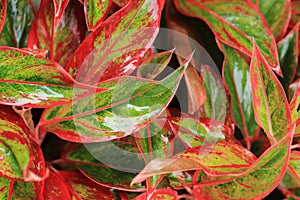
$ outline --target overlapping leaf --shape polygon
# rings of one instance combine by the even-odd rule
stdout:
[[[65,10],[70,0],[53,0],[54,6],[54,15],[55,13],[54,24],[56,25],[62,17]]]
[[[2,32],[0,30],[0,45],[19,47],[25,47],[27,42],[27,38],[31,23],[34,17],[34,14],[28,0],[5,0],[3,1],[2,2],[4,7],[3,8],[1,4],[1,9],[5,9],[5,4],[7,3],[6,17],[4,26]],[[0,29],[3,22],[1,18],[0,23]]]
[[[176,191],[172,189],[157,189],[155,190],[154,190],[153,194],[149,196],[149,195],[146,194],[148,193],[144,193],[140,195],[133,199],[134,200],[143,200],[149,198],[152,200],[175,200],[179,199],[179,197]]]
[[[293,172],[292,173],[297,180],[300,181],[300,155],[299,151],[291,151],[291,152],[289,163],[289,167],[288,165],[289,169]]]
[[[224,64],[223,69],[223,78],[230,94],[232,105],[232,112],[233,118],[236,124],[239,128],[243,134],[245,140],[248,147],[250,146],[250,141],[254,136],[255,132],[258,127],[254,119],[254,114],[252,98],[252,93],[250,81],[250,73],[249,64],[243,54],[240,53],[236,50],[228,46],[219,44],[222,46],[222,50],[225,56]]]
[[[56,24],[55,21],[58,17],[55,12],[57,8],[55,7],[58,6],[54,2],[58,3],[57,0],[43,0],[41,4],[36,18],[34,21],[30,30],[28,42],[28,47],[34,49],[39,48],[49,50],[49,58],[59,62],[63,67],[67,61],[69,56],[73,54],[73,53],[83,40],[85,36],[86,29],[83,12],[83,6],[77,1],[70,1],[65,10],[62,6],[66,6],[68,2],[64,0],[61,0],[59,5],[60,13],[60,19]]]
[[[44,199],[46,200],[57,199],[72,199],[69,191],[68,188],[63,179],[53,172],[51,171],[49,175],[45,181],[44,195]]]
[[[270,29],[262,15],[258,10],[258,8],[250,1],[242,1],[236,0],[232,1],[220,0],[216,0],[210,1],[206,0],[202,1],[198,0],[175,0],[176,7],[179,11],[188,16],[200,18],[207,22],[217,38],[222,42],[245,53],[246,55],[251,56],[253,47],[252,38],[256,40],[258,46],[261,50],[264,57],[273,69],[280,74],[281,72],[279,65],[275,39]]]
[[[204,176],[201,177],[198,185],[194,186],[193,191],[194,196],[199,199],[205,198],[208,199],[253,199],[255,198],[262,199],[277,187],[281,180],[284,174],[286,169],[289,156],[289,151],[291,140],[293,130],[290,130],[288,134],[281,140],[270,148],[254,163],[244,172],[238,177],[234,176],[221,177],[217,178]]]
[[[280,39],[285,33],[288,27],[291,16],[292,5],[291,0],[279,0],[271,1],[263,0],[259,0],[258,2],[258,6],[265,18],[276,39]]]
[[[3,0],[2,2],[1,0],[0,7],[0,34],[2,30],[5,23],[6,16],[7,4],[7,0]]]
[[[113,188],[121,190],[130,191],[145,191],[145,187],[141,185],[130,186],[130,181],[134,178],[135,174],[134,171],[128,172],[128,170],[135,170],[133,169],[121,169],[122,171],[117,170],[112,168],[104,163],[101,163],[102,158],[97,157],[102,154],[101,149],[103,148],[97,148],[100,146],[98,145],[89,144],[92,145],[87,148],[85,146],[81,145],[68,151],[62,156],[62,160],[64,161],[64,165],[68,164],[74,166],[82,172],[86,176],[98,184],[106,187]],[[113,161],[114,157],[108,157],[112,155],[107,153],[107,159],[111,159]],[[119,162],[116,159],[115,162]]]
[[[137,72],[137,76],[140,77],[154,80],[167,66],[171,59],[174,50],[169,50],[171,51],[167,51],[156,54],[151,55],[149,58],[142,62],[143,63],[139,66],[138,67]]]
[[[143,125],[147,124],[161,113],[169,103],[173,96],[176,90],[180,80],[190,59],[190,57],[184,65],[178,69],[162,81],[156,82],[148,80],[131,77],[121,77],[109,80],[99,85],[100,88],[108,88],[106,91],[97,93],[83,98],[76,102],[53,108],[46,109],[42,117],[39,125],[43,130],[55,133],[60,137],[67,140],[77,142],[90,142],[105,141],[126,136],[133,133],[133,131],[138,131]]]
[[[89,31],[93,31],[101,24],[103,20],[108,14],[112,1],[113,0],[95,0],[97,1],[91,0],[86,0],[84,1],[85,11],[85,15],[86,21]]]
[[[160,11],[156,0],[155,1],[145,0],[140,0],[138,1],[132,1],[120,10],[112,15],[97,28],[94,32],[90,33],[84,41],[70,58],[66,66],[66,69],[76,80],[91,84],[96,84],[101,81],[122,75],[131,73],[140,62],[145,54],[152,44],[158,31],[157,28],[160,22]]]
[[[298,55],[299,53],[298,46],[299,40],[298,42],[299,36],[299,25],[296,25],[278,44],[278,48],[280,64],[282,67],[283,78],[279,78],[286,92],[287,93],[288,93],[288,89],[295,76],[298,64]]]
[[[250,76],[253,102],[255,119],[258,124],[263,128],[272,144],[276,143],[278,141],[286,135],[288,129],[291,125],[291,114],[289,108],[288,102],[283,89],[279,81],[269,66],[265,61],[260,52],[256,44],[254,42],[254,49],[252,58],[250,66]]]
[[[54,62],[39,56],[21,50],[8,47],[0,47],[0,67],[1,71],[0,78],[0,103],[2,104],[18,106],[41,107],[50,107],[56,104],[69,102],[74,98],[73,93],[73,87],[74,81],[64,70],[64,69]],[[89,90],[80,89],[77,91],[81,94]]]

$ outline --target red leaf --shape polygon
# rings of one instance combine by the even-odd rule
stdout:
[[[7,0],[2,0],[0,3],[0,34],[4,26],[6,18],[7,2]]]
[[[53,2],[58,0],[42,0],[37,16],[33,23],[29,34],[28,43],[28,47],[34,49],[39,48],[48,50],[50,54],[50,58],[58,62],[63,66],[64,66],[67,61],[69,57],[76,49],[85,37],[86,28],[83,13],[83,6],[77,1],[71,1],[66,9],[64,9],[60,20],[56,23],[54,22],[56,18],[55,13],[55,7]],[[62,0],[60,2],[61,4],[68,1]]]
[[[151,1],[140,0],[138,1],[129,1],[131,2],[111,16],[98,27],[94,32],[90,33],[69,60],[66,66],[66,70],[77,80],[90,84],[96,84],[107,79],[131,73],[140,62],[145,54],[151,46],[157,33],[160,20],[160,12],[157,4],[157,0]]]
[[[45,181],[44,194],[44,198],[45,200],[64,199],[68,200],[72,199],[69,191],[67,186],[62,178],[53,172],[51,170],[49,176]]]
[[[54,21],[54,25],[57,25],[59,21],[62,17],[65,10],[69,2],[69,0],[53,0],[54,6],[54,12],[55,16]]]

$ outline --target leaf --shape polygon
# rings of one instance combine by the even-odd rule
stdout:
[[[132,1],[124,7],[104,21],[99,28],[89,34],[68,61],[65,68],[68,72],[80,82],[91,84],[96,84],[105,80],[126,74],[130,74],[140,62],[147,51],[151,46],[157,34],[160,20],[160,12],[156,1],[144,0],[140,0],[138,1]]]
[[[4,0],[0,2],[0,34],[2,30],[5,23],[6,18],[7,6],[7,0]]]
[[[178,69],[162,81],[158,82],[130,77],[121,77],[109,80],[99,85],[99,88],[108,88],[103,92],[99,92],[81,99],[72,103],[52,108],[46,109],[43,114],[40,121],[39,126],[42,130],[54,133],[65,140],[76,142],[95,142],[106,141],[127,136],[138,130],[145,125],[157,117],[166,107],[174,95],[180,80],[191,57],[190,57],[183,66]]]
[[[83,13],[83,6],[77,1],[69,1],[69,5],[67,0],[60,0],[59,8],[61,12],[62,10],[61,16],[56,16],[55,11],[57,5],[52,3],[54,2],[58,3],[57,0],[43,0],[41,4],[36,18],[30,30],[28,42],[28,47],[34,49],[40,48],[41,49],[45,49],[49,51],[49,58],[54,60],[58,62],[63,66],[65,65],[69,58],[74,52],[80,44],[85,38],[86,28]],[[60,17],[60,20],[55,23],[56,17]],[[68,5],[66,8],[62,7]]]
[[[293,27],[299,22],[300,18],[300,1],[296,0],[292,0],[292,13],[291,20],[290,24],[291,28]]]
[[[292,5],[291,0],[277,0],[273,1],[263,0],[259,0],[258,2],[258,6],[260,10],[264,16],[273,33],[275,38],[278,39],[282,38],[285,34],[287,30],[289,23],[291,15],[291,9]]]
[[[291,125],[291,114],[289,108],[288,102],[283,89],[279,81],[274,74],[269,66],[265,61],[260,52],[256,44],[254,42],[254,47],[253,54],[250,66],[250,77],[251,85],[255,119],[258,124],[263,128],[267,135],[271,143],[274,144],[286,135],[288,127]]]
[[[59,176],[61,176],[64,180],[73,197],[77,199],[85,200],[96,199],[114,199],[114,195],[112,193],[108,188],[104,187],[101,186],[93,182],[84,176],[80,173],[75,172],[59,171]]]
[[[296,84],[296,89],[290,103],[290,108],[292,119],[292,123],[295,123],[299,118],[300,120],[300,112],[299,108],[300,104],[300,79],[299,79],[295,82]]]
[[[235,123],[239,128],[243,134],[245,140],[248,148],[250,147],[250,140],[253,139],[255,133],[258,127],[255,121],[254,116],[254,111],[252,99],[252,93],[250,81],[250,72],[249,65],[244,55],[240,53],[235,49],[223,44],[219,43],[224,54],[225,58],[223,66],[223,78],[225,82],[227,88],[230,94],[231,99],[232,111],[232,115]]]
[[[143,61],[143,62],[137,69],[137,76],[143,78],[151,79],[153,80],[167,67],[169,62],[170,62],[174,49],[172,50],[163,52],[151,55],[147,60]]]
[[[213,69],[206,65],[202,65],[201,68],[201,73],[206,91],[206,100],[200,109],[200,116],[204,118],[208,118],[214,120],[224,123],[226,119],[228,110],[229,110],[229,102],[228,97],[221,78]]]
[[[291,151],[291,153],[288,167],[289,169],[290,170],[291,170],[294,177],[295,178],[299,181],[298,182],[300,181],[300,152],[298,151]]]
[[[199,147],[188,149],[183,153],[179,154],[172,158],[160,159],[156,159],[152,161],[132,180],[132,184],[137,183],[142,181],[146,178],[154,175],[163,174],[181,171],[197,170],[201,169],[206,173],[213,176],[217,176],[229,174],[239,173],[244,170],[252,164],[255,160],[255,156],[241,146],[233,143],[227,142],[218,142],[206,148]]]
[[[74,81],[64,70],[64,69],[54,62],[37,55],[32,54],[18,49],[7,47],[0,47],[0,67],[1,71],[0,78],[0,103],[3,104],[17,106],[40,107],[52,107],[52,106],[69,102],[76,98],[73,93],[74,85],[73,87]],[[87,89],[78,89],[78,95],[88,91]]]
[[[3,199],[8,199],[10,191],[10,180],[2,177],[0,177],[0,189],[1,187],[0,194],[0,198]]]
[[[10,188],[11,194],[11,199],[22,200],[43,199],[42,193],[43,189],[43,186],[41,182],[32,182],[14,181],[12,179],[10,184],[12,188]]]
[[[34,17],[34,14],[30,5],[27,0],[4,0],[3,3],[7,2],[6,18],[4,26],[2,31],[0,34],[0,45],[3,46],[10,46],[19,47],[17,48],[25,47],[27,42],[27,37],[30,27],[32,21]],[[3,23],[1,19],[0,23]],[[0,29],[1,29],[1,25],[0,25]]]
[[[171,32],[170,37],[174,47],[176,48],[176,56],[180,64],[183,62],[183,58],[180,56],[185,56],[190,52],[194,52],[194,48],[198,51],[197,45],[195,48],[195,41],[191,42],[191,37],[195,36],[191,34],[194,32],[193,27],[189,26],[183,21],[181,17],[176,10],[171,1],[167,1],[166,12],[166,19],[167,27],[175,31],[180,32],[186,36],[175,34]],[[199,67],[200,62],[201,58],[199,58],[195,55],[188,68],[185,74],[185,81],[187,90],[188,100],[188,113],[194,115],[195,112],[198,112],[200,107],[202,106],[206,99],[206,91],[204,85],[204,81],[198,73],[196,68]]]
[[[279,74],[281,74],[278,58],[275,39],[270,29],[259,10],[252,2],[235,0],[231,1],[221,0],[206,0],[202,1],[198,0],[175,0],[175,6],[180,12],[188,16],[200,18],[208,24],[214,33],[217,39],[225,44],[241,51],[251,57],[253,47],[252,38],[254,38],[264,57],[273,69]]]
[[[228,176],[216,178],[212,177],[202,177],[198,184],[194,186],[193,191],[194,196],[198,199],[201,199],[205,197],[205,199],[262,199],[277,187],[281,180],[286,170],[287,164],[289,157],[289,151],[293,130],[294,129],[289,130],[289,134],[272,146],[254,163],[245,171],[238,176]]]
[[[66,165],[66,164],[74,166],[87,177],[98,184],[102,186],[114,189],[129,191],[141,192],[145,190],[144,186],[140,185],[130,186],[130,182],[134,177],[136,173],[130,172],[126,168],[125,171],[121,171],[112,168],[108,166],[103,163],[101,163],[99,159],[94,156],[101,155],[101,148],[97,148],[97,145],[89,144],[88,149],[82,145],[77,146],[77,148],[70,149],[70,150],[65,152],[65,153],[62,157],[63,164]],[[93,148],[92,153],[90,150]]]
[[[281,76],[279,79],[281,82],[287,94],[288,94],[288,90],[289,86],[294,79],[296,72],[298,64],[298,53],[299,25],[296,25],[278,44],[278,48],[280,64],[282,67],[283,79]]]
[[[124,7],[130,0],[114,0],[112,1],[120,7]]]
[[[6,106],[0,105],[0,140],[0,175],[5,178],[17,179],[21,180],[27,172],[28,168],[32,162],[32,155],[30,142],[29,136],[29,132],[26,125],[23,121],[10,107]]]
[[[53,0],[54,6],[54,12],[55,16],[54,21],[54,25],[57,25],[59,21],[62,17],[64,12],[65,12],[65,10],[69,3],[69,0]]]
[[[180,198],[175,190],[169,189],[156,189],[151,196],[147,195],[147,193],[144,193],[134,198],[133,200],[143,200],[147,199],[156,200],[175,200],[180,199]]]
[[[86,0],[84,1],[85,11],[85,17],[87,26],[89,31],[95,31],[98,26],[99,28],[99,26],[108,14],[112,1],[113,0],[95,0],[97,1],[91,0]]]
[[[68,199],[66,200],[72,199],[69,191],[67,186],[62,178],[54,173],[55,172],[50,171],[50,175],[49,176],[45,181],[44,194],[44,198],[45,200],[60,199]]]

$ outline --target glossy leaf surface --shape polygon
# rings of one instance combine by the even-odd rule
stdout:
[[[298,64],[298,56],[299,52],[298,48],[299,30],[299,25],[296,25],[278,44],[278,48],[280,64],[282,67],[283,78],[280,77],[279,81],[281,81],[286,92],[287,94],[288,92],[288,88],[295,76]]]
[[[252,97],[252,93],[250,81],[250,73],[249,64],[246,59],[244,55],[240,53],[236,50],[226,45],[221,45],[223,52],[225,56],[223,67],[223,78],[229,91],[232,103],[232,115],[236,125],[237,125],[243,134],[246,142],[248,146],[255,133],[258,126],[255,121],[254,117],[254,113]]]
[[[0,47],[0,67],[1,71],[0,78],[0,103],[2,104],[18,106],[43,107],[48,107],[57,104],[69,102],[73,99],[73,88],[74,80],[56,63],[40,56],[34,55],[25,51],[8,47]],[[81,95],[84,90],[79,89]]]
[[[162,81],[158,82],[130,77],[122,77],[109,80],[99,85],[100,88],[108,88],[108,90],[91,95],[76,102],[53,108],[48,109],[44,112],[39,126],[44,130],[55,133],[60,137],[67,140],[77,142],[90,142],[105,141],[126,136],[138,130],[161,113],[169,103],[175,92],[182,76],[189,61],[188,59],[185,64]]]
[[[281,72],[279,65],[275,39],[271,31],[263,17],[256,6],[250,1],[242,1],[236,0],[232,1],[220,0],[216,0],[210,1],[206,0],[202,1],[198,0],[175,0],[175,6],[180,12],[188,16],[200,18],[204,20],[210,27],[213,31],[216,37],[222,42],[245,53],[246,55],[251,56],[253,47],[252,38],[254,38],[264,57],[273,69],[280,74]]]
[[[151,200],[175,200],[179,199],[179,197],[176,191],[171,189],[156,189],[150,197]],[[143,200],[149,198],[145,192],[144,194],[142,194],[133,199],[134,200]]]
[[[63,66],[65,65],[70,55],[74,54],[73,53],[85,37],[86,28],[83,13],[83,6],[77,1],[70,1],[65,10],[61,7],[68,1],[61,0],[59,9],[63,9],[64,13],[61,13],[60,19],[56,24],[55,21],[58,16],[55,15],[56,4],[52,3],[58,0],[43,0],[41,4],[38,12],[37,17],[34,21],[30,31],[28,42],[28,47],[34,49],[38,48],[48,50],[49,52],[49,58],[54,60],[58,62]]]
[[[62,158],[66,164],[74,166],[80,170],[84,175],[98,184],[106,187],[113,188],[121,190],[130,191],[144,191],[145,189],[143,185],[138,185],[130,186],[130,181],[134,178],[135,174],[131,172],[121,171],[112,168],[100,162],[95,156],[99,155],[99,148],[94,145],[95,151],[89,152],[85,146],[81,145],[76,148],[66,153]],[[91,150],[91,147],[88,148]]]
[[[21,47],[25,47],[27,42],[27,38],[31,23],[34,17],[34,14],[30,5],[28,1],[26,0],[6,0],[3,2],[7,1],[6,19],[5,22],[2,32],[0,34],[0,45],[7,46]]]
[[[258,2],[258,6],[265,18],[276,39],[281,38],[285,33],[288,27],[290,18],[291,16],[291,9],[292,5],[291,0],[276,0],[272,1],[264,0],[259,0]]]
[[[158,6],[157,1],[143,0],[138,1],[133,1],[111,16],[101,24],[101,26],[91,33],[86,38],[76,51],[70,58],[66,66],[66,70],[78,81],[91,84],[96,84],[99,82],[118,76],[131,73],[136,67],[142,59],[146,52],[150,48],[157,33],[160,20],[160,12]]]
[[[109,11],[112,0],[95,0],[97,1],[91,0],[86,0],[84,1],[85,11],[85,15],[86,21],[88,28],[89,31],[93,31],[101,24],[103,20],[107,15]]]
[[[256,121],[265,131],[271,143],[278,141],[287,133],[287,130],[291,124],[291,116],[288,103],[283,89],[279,81],[269,66],[264,60],[262,56],[259,51],[258,47],[255,44],[254,47],[253,56],[251,61],[250,68],[251,85],[254,110],[254,113]]]

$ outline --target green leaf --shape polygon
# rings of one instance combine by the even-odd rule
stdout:
[[[174,50],[169,50],[171,51],[167,51],[156,54],[153,55],[146,60],[139,66],[138,67],[137,72],[137,76],[143,78],[152,79],[152,80],[156,78],[167,66],[171,59]]]
[[[183,66],[178,69],[166,78],[159,82],[131,77],[121,77],[109,80],[99,85],[100,88],[108,88],[106,91],[97,93],[83,98],[78,101],[65,105],[47,109],[43,113],[39,126],[45,131],[53,132],[63,139],[75,142],[95,142],[104,141],[127,136],[138,130],[155,118],[166,108],[173,96],[178,86],[180,80],[191,57],[190,57]]]
[[[27,38],[31,23],[34,17],[34,14],[30,5],[27,0],[5,0],[4,3],[7,2],[7,7],[5,24],[1,34],[0,32],[0,45],[5,46],[12,46],[22,48],[20,47],[25,47],[27,43]]]
[[[264,57],[273,69],[279,74],[281,74],[278,58],[275,39],[269,27],[266,23],[263,16],[252,2],[248,1],[232,0],[234,1],[220,0],[175,0],[175,6],[180,12],[188,16],[200,18],[208,24],[218,39],[225,44],[237,49],[249,56],[251,56],[253,47],[252,39],[254,38]]]
[[[9,199],[10,187],[10,180],[2,177],[0,177],[0,189],[1,187],[0,194],[0,198],[3,199]]]
[[[288,134],[288,129],[291,125],[291,114],[289,108],[288,102],[283,89],[278,79],[269,66],[265,61],[260,52],[256,44],[254,42],[254,47],[253,54],[250,66],[251,87],[253,96],[252,95],[253,102],[255,119],[258,124],[263,128],[267,135],[272,145],[281,139]]]
[[[180,198],[175,190],[171,189],[155,189],[151,195],[151,200],[175,200],[180,199]],[[143,200],[147,199],[148,196],[149,198],[149,194],[145,193],[142,194],[134,198],[133,200]]]
[[[73,89],[74,80],[64,71],[64,69],[54,62],[37,55],[35,55],[29,52],[9,47],[0,47],[0,103],[2,104],[18,106],[41,107],[50,107],[56,104],[69,102],[74,98]],[[89,90],[83,90],[79,89],[80,94]]]
[[[288,27],[290,19],[292,5],[290,0],[275,0],[271,1],[267,0],[259,0],[258,2],[258,6],[265,18],[276,39],[280,39],[285,33]]]
[[[108,14],[112,1],[113,0],[86,0],[84,1],[85,11],[85,15],[86,21],[88,28],[89,31],[94,31],[102,22]]]
[[[296,180],[300,181],[300,152],[298,151],[291,151],[290,159],[289,162],[289,166],[288,166],[290,170],[291,170],[293,175]]]
[[[245,140],[248,147],[250,147],[250,140],[253,139],[255,133],[258,127],[255,121],[254,116],[254,111],[252,97],[252,93],[250,81],[250,72],[249,65],[244,55],[240,53],[236,50],[226,45],[220,44],[220,45],[225,57],[223,68],[223,76],[231,98],[231,103],[232,115],[235,123],[239,128],[243,134]]]
[[[293,81],[296,74],[298,63],[298,56],[299,30],[299,25],[296,25],[278,44],[278,48],[280,64],[282,66],[283,78],[281,76],[279,79],[281,82],[287,94],[288,94],[289,87],[292,81]]]
[[[2,177],[16,179],[23,179],[28,169],[32,162],[31,142],[29,138],[29,132],[25,123],[10,107],[6,106],[0,105],[0,158],[0,174]]]
[[[108,79],[131,73],[142,60],[144,56],[153,43],[158,32],[158,28],[160,20],[160,12],[157,1],[147,0],[141,0],[137,1],[132,1],[111,16],[106,20],[94,31],[90,33],[67,62],[65,69],[78,81],[90,84],[95,84]]]

